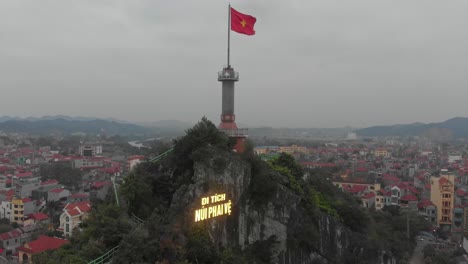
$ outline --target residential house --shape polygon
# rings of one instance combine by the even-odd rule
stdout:
[[[309,152],[307,148],[307,147],[295,145],[290,145],[292,146],[280,146],[279,148],[279,152],[284,153],[290,154],[299,153],[306,154]]]
[[[375,201],[375,209],[377,210],[381,210],[383,209],[385,205],[385,201],[384,194],[383,195],[382,190],[376,192]]]
[[[145,158],[145,156],[139,155],[132,155],[134,156],[129,156],[127,159],[127,166],[128,170],[132,170],[135,166],[142,162]]]
[[[48,190],[47,201],[49,202],[54,201],[58,201],[66,198],[71,195],[70,191],[66,189],[62,188],[56,188],[49,191]]]
[[[400,205],[401,190],[398,186],[394,186],[390,188],[391,197],[390,202],[391,203],[386,205]]]
[[[14,197],[12,200],[12,218],[11,222],[18,223],[16,224],[22,225],[25,217],[25,215],[27,215],[35,212],[37,208],[37,204],[30,198],[22,198]]]
[[[24,222],[23,221],[23,226],[27,226],[35,224],[48,224],[49,220],[49,218],[47,214],[40,212],[36,213],[30,214],[26,216]]]
[[[379,157],[389,157],[390,155],[390,153],[386,150],[388,149],[382,148],[378,148],[374,150],[374,156]]]
[[[380,183],[364,183],[346,182],[342,182],[334,181],[333,184],[341,190],[344,191],[349,190],[349,189],[354,187],[355,186],[366,186],[366,189],[371,190],[369,191],[375,192],[379,191],[381,188],[381,187]]]
[[[23,173],[19,173],[12,177],[12,184],[15,189],[16,193],[19,197],[29,197],[32,195],[32,191],[40,188],[40,182],[41,184],[40,177],[38,176],[34,176],[32,172],[27,172]]]
[[[63,185],[59,184],[60,183],[56,180],[49,180],[47,181],[41,182],[41,184],[40,188],[37,189],[32,191],[32,199],[37,200],[38,200],[42,199],[47,201],[48,199],[49,191],[59,188],[63,188]]]
[[[32,241],[37,235],[42,234],[46,231],[48,227],[46,224],[38,223],[39,224],[34,224],[25,226],[18,228],[20,229],[22,233],[21,238],[21,244],[23,245],[28,242]]]
[[[104,200],[107,195],[109,191],[112,187],[112,182],[110,181],[104,181],[102,182],[95,182],[91,184],[90,189],[90,199],[92,200],[97,199]]]
[[[437,211],[435,206],[431,201],[427,199],[424,199],[420,202],[419,202],[417,206],[420,213],[419,214],[423,216],[429,221],[433,224],[436,224],[437,222]]]
[[[89,194],[87,193],[75,193],[68,197],[66,202],[69,203],[73,203],[85,201],[89,201]]]
[[[100,159],[74,159],[72,162],[72,166],[73,168],[82,169],[93,169],[102,168],[103,166],[103,161]]]
[[[60,225],[58,230],[63,232],[65,237],[71,237],[73,231],[83,220],[87,218],[89,213],[91,209],[91,206],[89,202],[80,202],[76,203],[72,203],[68,204],[64,207],[63,212],[60,217]]]
[[[370,208],[374,207],[376,195],[374,192],[370,192],[365,194],[361,197],[362,206],[365,208]]]
[[[416,196],[412,194],[408,194],[400,198],[400,205],[401,207],[405,207],[409,209],[417,209],[417,206],[418,200]]]
[[[68,240],[52,237],[44,236],[46,235],[41,235],[38,239],[28,243],[24,244],[24,246],[18,248],[19,264],[33,263],[31,261],[34,255],[41,253],[46,251],[55,250],[64,245],[69,243]]]
[[[11,200],[6,200],[8,201],[2,201],[0,205],[0,218],[5,218],[11,221],[12,213],[12,205]]]
[[[7,232],[0,234],[0,242],[2,246],[3,249],[5,249],[7,255],[10,255],[16,253],[17,248],[22,245],[21,244],[21,234],[22,234],[20,229],[14,229]]]
[[[463,208],[464,213],[463,216],[464,214],[463,226],[464,228],[463,229],[464,237],[467,238],[468,238],[468,206],[464,206],[464,210]]]
[[[5,190],[0,191],[0,198],[1,202],[0,207],[0,218],[6,218],[10,220],[11,222],[12,214],[12,205],[11,201],[15,194],[15,190],[11,189],[7,191]]]

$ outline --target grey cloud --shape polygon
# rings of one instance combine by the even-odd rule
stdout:
[[[232,65],[242,74],[236,89],[236,112],[239,122],[253,125],[327,127],[438,121],[456,116],[468,116],[465,105],[468,37],[466,32],[468,1],[379,1],[365,0],[347,1],[319,0],[315,1],[297,0],[236,0],[230,2],[237,10],[257,17],[256,36],[249,37],[232,33]],[[19,116],[58,114],[109,117],[138,121],[151,121],[163,119],[194,121],[205,115],[216,122],[219,118],[221,89],[215,74],[226,62],[226,28],[227,2],[220,0],[204,0],[70,1],[54,0],[32,1],[4,0],[0,2],[0,83],[0,113]]]

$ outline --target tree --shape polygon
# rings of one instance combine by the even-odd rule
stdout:
[[[190,262],[199,264],[204,263],[208,264],[213,263],[219,263],[219,258],[218,253],[215,248],[208,234],[206,227],[202,225],[195,225],[190,231],[188,235],[188,239],[186,247],[187,253],[187,258]]]
[[[81,183],[82,179],[82,174],[81,170],[73,168],[68,164],[62,163],[53,163],[49,164],[42,164],[40,167],[40,171],[41,179],[44,181],[52,179],[56,179],[62,184],[70,188],[78,189]]]
[[[131,226],[127,220],[121,217],[123,210],[113,203],[108,204],[104,203],[98,203],[93,205],[92,212],[87,219],[82,222],[84,229],[82,236],[82,241],[95,240],[101,240],[105,247],[109,249],[118,245],[125,234],[131,230]]]
[[[204,158],[202,150],[206,147],[210,146],[211,147],[226,151],[230,151],[232,147],[232,143],[226,135],[218,130],[214,124],[205,117],[203,117],[194,127],[187,130],[185,136],[174,141],[175,144],[173,154],[174,167],[179,169],[183,173],[187,171],[191,172],[193,169],[193,165],[196,154],[199,154],[197,158]]]

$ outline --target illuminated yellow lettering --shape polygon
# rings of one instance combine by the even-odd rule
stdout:
[[[226,203],[227,208],[227,212],[230,216],[231,212],[231,202],[230,199],[228,203]]]
[[[201,216],[201,220],[203,220],[207,219],[207,210],[208,209],[204,208],[202,210]]]
[[[197,222],[201,220],[201,211],[200,213],[201,209],[197,210],[195,212],[195,222]]]
[[[208,214],[208,218],[211,218],[211,216],[213,212],[213,208],[211,207],[209,207]]]
[[[223,215],[223,204],[221,204],[217,206],[217,215]]]
[[[227,203],[226,201],[226,194],[217,194],[210,196],[201,198],[201,202],[202,208],[200,209],[196,209],[194,214],[195,222],[197,222],[224,215],[230,215],[232,212],[232,203],[230,199]]]

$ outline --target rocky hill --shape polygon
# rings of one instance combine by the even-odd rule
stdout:
[[[303,170],[290,155],[283,155],[278,159],[266,164],[251,153],[241,155],[230,152],[229,141],[219,134],[212,122],[204,120],[188,132],[187,136],[176,142],[173,156],[158,166],[147,164],[139,167],[127,180],[123,187],[123,193],[129,198],[130,212],[149,219],[142,237],[129,236],[121,244],[128,250],[120,251],[114,263],[142,262],[149,257],[135,256],[133,245],[141,244],[141,240],[158,247],[157,263],[181,263],[185,261],[192,263],[268,263],[291,264],[327,263],[394,263],[398,260],[406,258],[414,244],[414,240],[405,238],[405,224],[403,216],[382,212],[374,215],[362,210],[354,198],[336,189],[323,175],[309,173],[305,179]],[[400,222],[402,226],[392,226],[384,221]],[[152,189],[160,193],[149,192],[144,193],[143,189]],[[153,182],[150,187],[141,188],[149,182]]]

